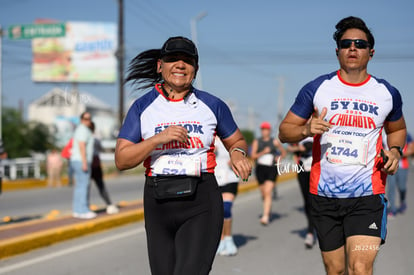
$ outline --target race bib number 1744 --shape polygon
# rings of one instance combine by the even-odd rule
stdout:
[[[327,141],[328,147],[326,153],[326,157],[329,162],[337,164],[350,165],[360,165],[367,166],[368,144],[369,142],[357,137],[347,137],[332,135],[327,135]]]

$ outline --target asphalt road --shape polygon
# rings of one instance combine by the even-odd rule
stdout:
[[[53,210],[57,210],[64,214],[71,213],[72,206],[73,188],[69,186],[62,186],[64,187],[45,188],[22,190],[4,192],[0,196],[0,218],[7,216],[13,217],[26,218],[34,217],[46,214]],[[105,184],[113,204],[115,204],[121,201],[136,201],[142,199],[142,195],[144,183],[144,175],[129,175],[106,179]],[[92,181],[90,189],[90,203],[102,207],[106,205],[100,196],[97,188]]]
[[[212,275],[244,274],[248,275],[277,274],[324,274],[319,250],[317,246],[310,250],[304,249],[303,238],[305,227],[305,219],[301,208],[302,202],[297,182],[293,180],[281,184],[278,188],[279,197],[273,204],[273,219],[267,227],[259,224],[259,217],[261,210],[261,200],[257,190],[239,195],[234,206],[234,226],[233,230],[235,241],[239,248],[238,255],[231,257],[217,256],[213,265]],[[54,274],[58,275],[69,274],[90,274],[108,275],[121,274],[125,275],[134,274],[150,274],[147,260],[145,230],[143,222],[139,222],[130,225],[60,243],[0,261],[0,274]],[[414,207],[412,203],[414,197],[413,174],[409,175],[408,194],[408,209],[406,213],[389,221],[387,242],[381,248],[375,264],[374,274],[384,275],[393,274],[397,275],[414,274],[414,262],[412,258],[414,250],[414,240],[413,236],[414,228]],[[121,185],[114,186],[114,190]]]

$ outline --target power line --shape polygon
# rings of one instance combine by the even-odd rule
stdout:
[[[167,35],[171,32],[167,30],[171,28],[172,24],[168,24],[161,22],[161,21],[165,20],[155,15],[151,15],[151,13],[154,14],[151,10],[146,9],[147,12],[140,7],[136,5],[139,2],[129,2],[129,4],[133,4],[127,8],[126,9],[127,12],[134,17],[140,21],[144,22],[145,23],[150,27],[160,33]]]
[[[172,33],[182,32],[182,30],[188,30],[188,25],[182,25],[177,19],[170,16],[168,12],[154,2],[150,3],[146,1],[132,1],[131,4],[135,5],[136,10],[140,11],[142,16],[142,13],[150,17],[151,22],[158,24],[163,30],[167,30],[165,33],[169,35]]]

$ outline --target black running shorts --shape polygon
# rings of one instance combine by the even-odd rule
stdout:
[[[358,235],[375,236],[381,238],[381,245],[385,242],[386,233],[387,215],[386,211],[387,207],[387,201],[383,194],[367,196],[355,198],[329,198],[310,194],[310,213],[316,228],[318,236],[319,244],[321,251],[331,251],[339,248],[345,244],[347,237]]]
[[[255,169],[256,178],[259,184],[263,184],[264,182],[269,180],[275,182],[277,177],[277,167],[275,166],[269,166],[261,165],[257,165]]]
[[[238,182],[232,182],[234,183],[229,183],[225,185],[221,186],[219,186],[221,193],[231,193],[235,196],[237,195],[238,189]]]

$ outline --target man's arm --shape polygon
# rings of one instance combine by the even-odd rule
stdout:
[[[384,128],[387,135],[387,144],[390,149],[389,151],[385,151],[386,156],[388,157],[388,161],[384,165],[384,171],[390,174],[395,174],[398,168],[398,162],[401,156],[397,149],[390,147],[397,146],[403,148],[405,144],[407,132],[406,127],[405,120],[402,116],[401,118],[395,121],[389,121],[384,124]]]
[[[331,123],[324,121],[324,117],[326,116],[327,112],[327,108],[323,108],[320,116],[316,108],[314,113],[310,119],[305,119],[289,111],[284,119],[281,123],[279,127],[279,138],[281,142],[286,143],[294,143],[298,142],[307,137],[312,137],[318,134],[322,134],[327,131],[331,128]]]

